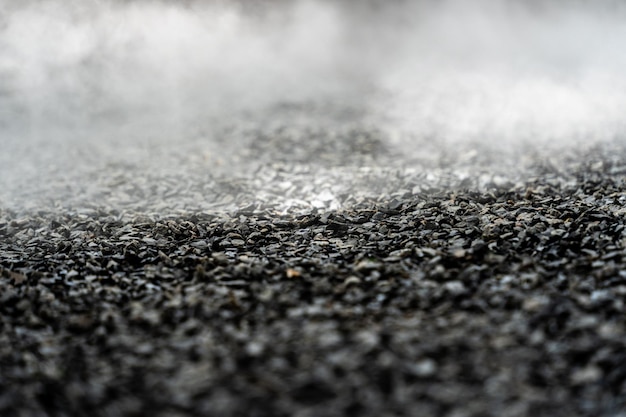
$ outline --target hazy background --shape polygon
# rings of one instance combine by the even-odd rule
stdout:
[[[495,1],[264,1],[0,1],[0,206],[47,195],[60,196],[63,189],[75,196],[96,183],[102,192],[111,176],[174,175],[184,179],[187,171],[228,178],[241,177],[272,161],[271,153],[250,152],[251,143],[264,135],[271,138],[268,147],[275,150],[276,129],[289,127],[291,138],[285,151],[303,145],[298,162],[316,165],[318,147],[306,144],[323,134],[339,142],[355,128],[375,130],[379,142],[394,158],[372,159],[376,164],[411,167],[416,158],[440,158],[441,153],[510,149],[512,153],[531,147],[549,152],[623,138],[626,109],[626,9],[617,2]],[[364,166],[363,159],[341,158],[341,165]]]

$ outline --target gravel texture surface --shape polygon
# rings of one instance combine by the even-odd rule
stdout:
[[[0,417],[213,417],[441,416],[446,417],[626,417],[626,104],[625,13],[619,2],[370,0],[366,1],[46,0],[0,1]]]
[[[50,172],[49,193],[31,188],[0,206],[0,414],[4,416],[368,416],[626,416],[626,225],[626,152],[621,142],[598,144],[575,151],[550,152],[551,158],[531,147],[522,152],[483,152],[476,143],[447,148],[416,141],[416,152],[397,166],[398,149],[384,133],[370,127],[342,127],[334,130],[298,125],[223,132],[244,144],[228,156],[249,169],[227,175],[208,175],[208,165],[218,166],[212,156],[196,159],[201,140],[184,142],[172,158],[184,158],[185,170],[157,170],[131,163],[102,165],[71,171],[89,181]]]

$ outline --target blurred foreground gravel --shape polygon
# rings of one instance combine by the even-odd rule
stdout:
[[[0,415],[5,416],[455,416],[626,416],[626,182],[626,151],[619,142],[563,152],[515,151],[504,158],[467,144],[422,160],[418,151],[410,162],[395,166],[398,150],[387,146],[382,133],[370,128],[351,128],[333,132],[298,127],[235,133],[247,140],[238,152],[249,152],[250,170],[224,176],[207,176],[207,165],[219,166],[216,160],[188,159],[185,172],[134,170],[132,163],[99,167],[86,175],[90,187],[57,176],[40,187],[69,191],[62,198],[21,196],[32,205],[0,205]],[[180,152],[199,156],[193,146]]]

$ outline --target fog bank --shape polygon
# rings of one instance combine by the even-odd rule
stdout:
[[[295,146],[312,138],[296,132],[312,128],[331,132],[335,140],[342,140],[342,128],[354,126],[378,131],[383,145],[394,151],[393,167],[411,166],[417,154],[421,159],[477,145],[484,149],[518,149],[521,145],[544,149],[572,148],[623,138],[626,103],[626,15],[620,3],[605,1],[586,5],[581,2],[449,1],[333,2],[320,0],[247,2],[207,1],[34,1],[0,1],[0,178],[5,200],[12,198],[11,190],[33,188],[33,193],[45,193],[41,180],[81,181],[85,174],[106,176],[112,166],[182,174],[189,168],[206,170],[207,176],[249,172],[252,165],[271,162],[247,151],[254,132],[273,135],[273,130],[282,126],[294,128]],[[316,164],[316,154],[311,152],[309,164]]]

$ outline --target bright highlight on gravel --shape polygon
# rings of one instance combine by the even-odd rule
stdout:
[[[498,1],[320,0],[97,0],[0,0],[0,416],[326,416],[567,417],[580,415],[626,417],[626,151],[624,111],[626,107],[626,8],[617,2]]]

